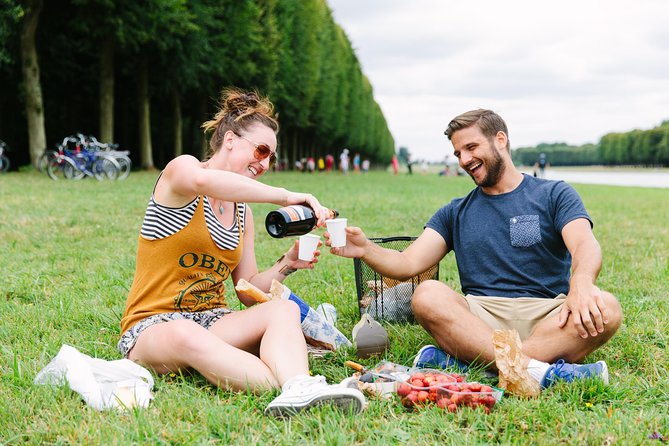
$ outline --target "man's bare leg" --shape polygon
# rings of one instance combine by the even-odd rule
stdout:
[[[418,286],[412,300],[412,306],[416,319],[433,337],[442,350],[460,360],[467,362],[477,361],[481,363],[494,365],[495,356],[492,341],[492,330],[486,323],[470,312],[469,307],[464,297],[443,283],[436,281],[425,281]],[[581,338],[569,323],[562,328],[558,327],[557,316],[548,319],[538,324],[530,337],[523,342],[523,351],[526,355],[525,363],[531,358],[550,363],[562,358],[569,362],[577,362],[605,343],[615,334],[622,320],[622,313],[619,304],[611,294],[604,292],[603,297],[609,311],[609,323],[605,325],[604,332],[594,337]]]
[[[604,331],[596,336],[589,336],[585,339],[579,336],[573,325],[569,321],[562,329],[558,325],[558,314],[539,323],[528,338],[523,341],[523,352],[528,356],[543,362],[552,363],[559,359],[563,359],[567,362],[574,363],[580,362],[589,354],[606,343],[617,331],[622,321],[622,311],[620,305],[613,295],[602,291],[602,297],[606,305],[609,322],[604,325]]]
[[[429,280],[421,283],[416,289],[412,299],[412,309],[417,320],[432,336],[442,350],[454,357],[467,363],[475,361],[486,364],[494,362],[495,356],[491,339],[493,330],[485,323],[471,312],[465,298],[440,281]]]

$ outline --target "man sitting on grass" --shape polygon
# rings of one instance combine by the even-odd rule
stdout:
[[[605,361],[589,364],[576,364],[615,335],[622,319],[621,307],[614,296],[599,289],[595,283],[601,267],[601,250],[592,232],[592,222],[575,190],[563,181],[550,181],[525,175],[516,169],[511,158],[507,127],[501,117],[492,111],[479,109],[460,114],[450,122],[445,133],[451,141],[460,166],[472,177],[477,186],[466,197],[455,199],[437,211],[427,224],[421,236],[403,252],[383,248],[368,240],[360,228],[347,227],[347,246],[330,250],[334,254],[361,259],[382,275],[398,279],[406,279],[422,272],[439,262],[450,250],[454,250],[464,297],[440,281],[424,281],[416,289],[412,299],[412,309],[418,322],[433,336],[439,346],[422,347],[413,364],[422,367],[465,365],[457,361],[485,363],[494,368],[495,355],[491,337],[494,329],[517,329],[523,342],[524,361],[530,374],[544,389],[557,381],[597,377],[608,383],[608,371]]]

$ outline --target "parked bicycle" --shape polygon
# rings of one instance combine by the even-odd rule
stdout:
[[[111,156],[117,161],[120,169],[118,179],[121,180],[126,179],[132,169],[132,163],[127,150],[123,151],[118,150],[119,145],[115,143],[101,143],[93,136],[86,136],[86,146],[95,148],[95,150],[102,151]]]
[[[113,156],[98,150],[85,135],[78,133],[75,138],[67,138],[70,140],[74,139],[74,150],[71,154],[82,175],[73,179],[80,179],[86,176],[92,176],[99,180],[106,180],[104,179],[117,180],[120,172],[120,166]]]
[[[103,180],[107,179],[114,180],[118,178],[120,171],[120,166],[114,157],[98,150],[91,146],[86,144],[86,137],[81,134],[65,137],[61,143],[57,146],[57,150],[53,152],[45,154],[47,161],[47,173],[49,177],[55,180],[63,178],[75,180],[79,180],[87,176],[93,177],[99,180]]]
[[[46,172],[47,167],[51,159],[58,155],[58,150],[52,149],[44,149],[44,150],[37,163],[37,170],[40,172]]]
[[[8,147],[7,145],[4,141],[0,140],[0,173],[4,173],[8,171],[10,166],[10,162],[9,158],[5,155],[5,151],[8,151]]]
[[[79,171],[77,166],[73,160],[62,152],[58,151],[52,151],[46,159],[46,167],[45,169],[48,175],[52,180],[67,179],[74,179],[78,171]]]

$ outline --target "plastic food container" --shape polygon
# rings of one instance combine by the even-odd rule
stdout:
[[[443,370],[433,369],[421,369],[413,368],[408,371],[408,378],[404,381],[414,389],[419,390],[427,388],[439,387],[448,384],[466,381],[464,376],[456,373],[450,373]]]
[[[408,379],[397,383],[395,391],[400,397],[401,403],[408,408],[412,408],[415,406],[421,406],[436,402],[438,393],[444,386],[457,383],[459,378],[461,382],[465,380],[461,375],[447,373],[440,370],[422,369],[411,369]]]
[[[413,370],[408,380],[397,385],[396,392],[402,404],[408,408],[421,407],[429,405],[435,405],[452,413],[463,407],[480,408],[487,414],[503,396],[503,390],[476,382],[466,382],[464,376],[453,373],[446,373],[441,371],[428,369],[419,371]]]
[[[450,412],[454,412],[462,407],[482,408],[487,414],[503,396],[503,390],[490,386],[476,382],[464,382],[458,383],[450,384],[437,390],[435,399],[437,406]]]

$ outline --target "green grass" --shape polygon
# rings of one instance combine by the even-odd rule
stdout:
[[[588,358],[592,360],[607,359],[612,381],[608,387],[594,381],[555,386],[531,401],[507,396],[489,415],[465,410],[453,415],[434,408],[408,413],[395,400],[370,399],[368,409],[360,416],[351,416],[325,406],[284,422],[264,417],[261,412],[276,394],[254,396],[218,390],[197,377],[156,377],[155,399],[148,409],[125,413],[97,412],[84,405],[78,395],[64,387],[34,386],[33,379],[65,343],[89,355],[111,360],[120,358],[115,348],[126,295],[132,279],[138,229],[157,173],[134,173],[125,181],[116,183],[51,181],[44,175],[27,172],[0,175],[0,443],[13,444],[367,444],[472,444],[491,443],[550,444],[642,444],[653,431],[669,438],[669,202],[667,190],[576,185],[595,222],[595,231],[605,255],[599,285],[619,297],[625,313],[625,322],[613,340]],[[418,235],[436,208],[472,189],[471,179],[430,175],[394,176],[374,171],[368,175],[308,174],[273,174],[263,181],[295,190],[312,192],[326,205],[338,209],[351,225],[361,226],[369,236]],[[359,318],[352,261],[324,253],[315,270],[298,272],[287,279],[286,284],[312,305],[327,301],[338,307],[340,329],[348,336]],[[385,357],[361,361],[372,366],[381,358],[408,365],[417,349],[431,338],[417,325],[387,325],[392,345]],[[254,205],[257,256],[260,268],[269,267],[287,248],[289,241],[271,239],[264,230],[263,220],[272,205]],[[353,351],[342,351],[310,362],[312,371],[335,383],[352,373],[342,364],[355,356]],[[452,254],[441,262],[440,279],[456,288],[460,287]]]

